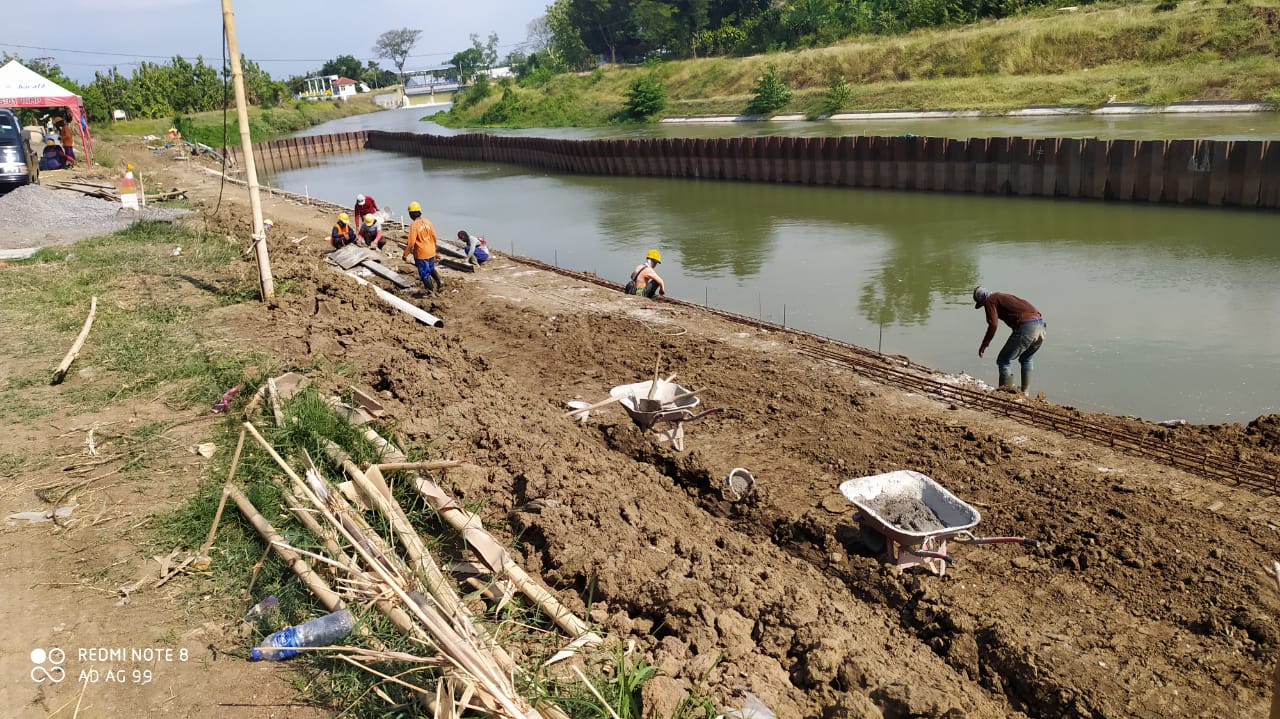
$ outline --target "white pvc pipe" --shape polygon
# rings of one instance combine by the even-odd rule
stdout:
[[[388,304],[432,327],[444,328],[443,320],[408,302],[376,286],[351,272],[338,269],[337,271],[353,279],[362,285],[373,288],[378,297]]]

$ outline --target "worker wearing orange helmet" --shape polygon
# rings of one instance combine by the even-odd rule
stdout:
[[[646,255],[645,261],[636,267],[624,289],[627,294],[642,295],[648,298],[653,298],[655,294],[665,296],[665,284],[661,277],[656,273],[656,267],[661,261],[661,256],[658,250],[652,248]]]
[[[403,255],[403,260],[408,261],[412,258],[428,294],[439,294],[444,288],[436,267],[437,256],[437,238],[433,225],[422,215],[421,206],[417,201],[409,203],[408,210],[412,223],[409,228],[407,241]],[[433,292],[433,280],[436,286]]]
[[[331,243],[335,249],[339,249],[349,244],[357,242],[357,236],[354,228],[350,223],[350,218],[348,214],[344,212],[339,214],[337,222],[334,225],[331,232]]]

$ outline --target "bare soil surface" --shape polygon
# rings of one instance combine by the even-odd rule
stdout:
[[[446,321],[443,330],[421,326],[322,263],[327,213],[280,198],[268,198],[265,212],[276,221],[270,247],[277,282],[288,287],[273,309],[251,303],[219,309],[219,338],[273,352],[282,367],[310,366],[318,357],[352,364],[360,382],[381,394],[401,440],[484,469],[449,476],[466,502],[483,502],[487,518],[505,528],[531,570],[571,607],[637,644],[662,674],[645,687],[646,716],[667,717],[684,692],[696,688],[722,706],[741,706],[748,690],[782,717],[1265,717],[1279,634],[1280,593],[1264,569],[1280,551],[1276,498],[1216,482],[1105,446],[895,389],[802,353],[814,339],[755,330],[695,310],[632,297],[497,257],[473,275],[444,271],[445,296],[413,300]],[[198,667],[165,668],[169,693],[100,690],[94,706],[123,709],[123,697],[153,713],[180,716],[259,716],[205,707],[290,701],[274,667],[213,659],[206,645],[235,644],[235,638],[184,637],[210,618],[185,616],[173,584],[121,606],[95,573],[117,574],[139,565],[137,520],[173,506],[200,477],[200,462],[175,450],[174,476],[98,495],[119,518],[60,534],[37,526],[6,527],[1,575],[8,619],[3,630],[6,705],[50,713],[75,693],[30,684],[28,651],[71,631],[114,646],[141,630],[153,642],[163,633],[202,656]],[[941,578],[918,568],[898,570],[865,546],[841,481],[900,469],[919,470],[982,512],[979,535],[1035,537],[1041,546],[948,544],[955,562]],[[565,401],[606,399],[612,386],[648,380],[656,370],[700,391],[701,407],[723,410],[686,425],[683,452],[653,441],[615,404],[592,413],[584,424],[564,417]],[[145,156],[142,169],[162,184],[187,189],[203,222],[246,236],[247,192],[166,157]],[[1250,426],[1155,428],[1129,419],[1090,415],[1091,421],[1141,429],[1204,451],[1276,463],[1280,418],[1261,418]],[[68,417],[5,432],[0,447],[40,445],[51,455],[38,471],[48,473],[84,449],[84,429],[100,418]],[[727,492],[726,476],[737,466],[753,472],[755,488],[738,502]],[[58,362],[63,348],[7,352],[6,361]],[[104,421],[163,417],[164,407],[138,403]],[[33,509],[18,482],[4,496],[5,509]],[[197,442],[202,424],[191,423],[176,445]],[[387,263],[412,277],[398,258]]]

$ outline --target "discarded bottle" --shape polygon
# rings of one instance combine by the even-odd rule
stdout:
[[[268,636],[261,645],[251,650],[251,661],[270,660],[281,660],[297,655],[298,651],[286,648],[329,646],[347,636],[353,630],[354,621],[349,611],[344,609],[297,625],[280,630]]]

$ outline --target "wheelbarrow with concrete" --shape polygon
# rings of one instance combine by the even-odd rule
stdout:
[[[840,485],[840,492],[855,505],[863,544],[900,568],[922,566],[940,577],[955,560],[947,553],[948,541],[965,544],[1018,544],[1029,547],[1039,547],[1039,541],[1022,537],[978,537],[971,531],[981,520],[978,510],[956,496],[930,477],[912,470],[899,470],[888,473],[850,479]]]
[[[697,394],[700,390],[690,390],[671,381],[673,376],[664,381],[660,379],[616,386],[610,390],[610,397],[621,405],[635,424],[644,432],[653,432],[657,442],[670,441],[677,451],[683,451],[684,425],[720,411],[723,408],[713,408],[699,411],[700,400]]]

